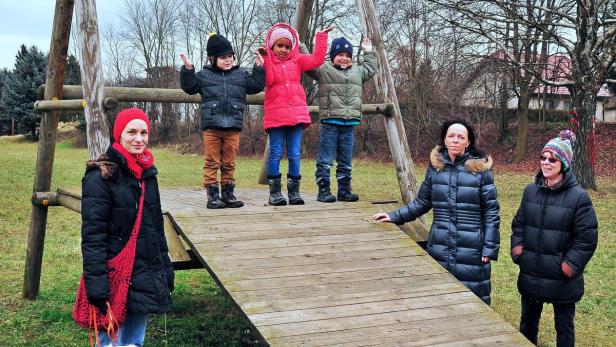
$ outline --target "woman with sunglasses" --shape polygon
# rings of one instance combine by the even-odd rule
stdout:
[[[377,213],[372,218],[377,221],[402,224],[413,220],[433,209],[433,221],[427,243],[427,253],[487,304],[490,304],[491,281],[491,260],[497,261],[500,243],[499,228],[500,223],[499,206],[492,170],[492,158],[476,147],[475,136],[472,126],[462,119],[448,120],[442,124],[438,145],[432,150],[426,175],[415,200],[399,209],[389,213]]]
[[[524,192],[520,206],[512,223],[511,256],[514,262],[519,265],[518,289],[521,294],[521,311],[520,332],[536,345],[540,317],[544,303],[553,303],[554,315],[558,347],[575,345],[574,323],[575,305],[582,297],[584,292],[584,282],[583,273],[597,246],[598,232],[598,222],[591,200],[587,192],[578,185],[576,178],[571,169],[573,155],[571,143],[576,138],[571,131],[565,130],[545,145],[540,156],[540,171],[536,174],[535,182],[528,185]]]

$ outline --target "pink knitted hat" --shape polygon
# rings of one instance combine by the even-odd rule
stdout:
[[[292,48],[294,48],[296,43],[295,44],[295,39],[293,33],[291,33],[288,29],[281,27],[276,27],[271,33],[269,37],[269,41],[267,42],[267,46],[271,49],[276,42],[276,41],[282,38],[285,38],[289,40],[292,44]]]

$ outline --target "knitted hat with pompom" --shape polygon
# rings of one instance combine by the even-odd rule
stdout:
[[[550,140],[543,148],[541,153],[548,152],[552,153],[556,157],[561,161],[563,166],[564,170],[568,170],[571,166],[573,158],[573,154],[572,145],[575,140],[575,135],[572,131],[568,130],[564,130],[559,133],[559,136]]]

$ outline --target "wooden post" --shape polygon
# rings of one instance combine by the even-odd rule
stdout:
[[[297,31],[300,41],[305,42],[308,38],[305,36],[307,35],[309,22],[311,17],[314,0],[298,0],[296,7],[295,21],[294,26]],[[261,184],[267,184],[267,164],[269,157],[269,136],[268,136],[265,147],[264,151],[263,160],[259,176],[258,183]]]
[[[56,0],[55,11],[46,77],[46,83],[48,87],[45,91],[44,98],[48,100],[61,97],[66,63],[73,10],[73,0]],[[28,239],[24,275],[23,297],[27,299],[35,299],[39,290],[42,260],[48,207],[33,204]],[[44,112],[41,120],[33,192],[49,191],[51,183],[55,153],[57,127],[59,111]]]
[[[414,167],[403,123],[394,83],[382,40],[375,12],[374,4],[372,0],[358,0],[358,5],[362,26],[363,34],[371,39],[377,56],[379,68],[375,77],[376,88],[380,101],[393,104],[394,109],[390,117],[384,117],[385,124],[390,148],[396,169],[396,174],[401,195],[404,203],[409,203],[414,199],[417,193],[417,181]],[[423,216],[420,221],[424,228],[427,225]]]
[[[77,0],[75,4],[75,10],[77,33],[77,43],[80,59],[80,67],[84,98],[86,102],[84,110],[87,126],[87,141],[89,156],[90,159],[95,159],[105,152],[110,144],[109,131],[109,124],[104,109],[104,81],[102,68],[101,47],[99,43],[99,36],[95,0]]]

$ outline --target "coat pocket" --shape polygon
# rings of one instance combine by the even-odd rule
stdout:
[[[219,100],[208,100],[210,101],[205,101],[202,105],[202,110],[201,114],[202,122],[211,120],[214,113],[216,109],[220,107],[221,103]]]

